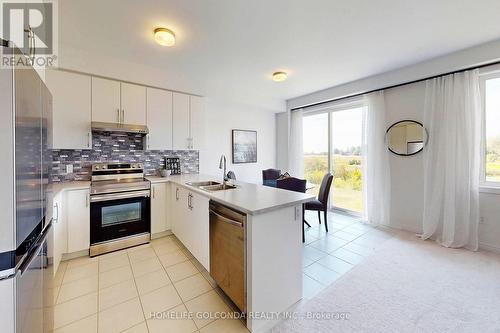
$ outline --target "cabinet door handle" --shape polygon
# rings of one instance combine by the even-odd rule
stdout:
[[[125,123],[124,118],[124,109],[122,109],[122,113],[121,122],[122,124]]]
[[[91,134],[89,131],[87,134],[87,147],[90,148]]]
[[[153,190],[152,193],[152,197],[154,200],[155,196],[155,187],[153,187],[152,190]]]
[[[59,207],[57,202],[55,202],[54,205],[54,207],[56,211],[56,217],[54,218],[53,219],[55,223],[58,223],[59,221]]]
[[[89,198],[90,194],[86,194],[86,207],[89,207],[89,200],[90,202]]]
[[[120,109],[117,109],[117,122],[120,123],[121,123]]]
[[[178,196],[179,188],[176,188],[176,201],[180,200],[179,199],[179,194]]]

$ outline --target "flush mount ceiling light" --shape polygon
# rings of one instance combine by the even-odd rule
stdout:
[[[155,40],[159,45],[166,46],[171,46],[175,45],[175,36],[174,32],[166,28],[155,28],[154,33]]]
[[[287,78],[287,73],[285,72],[280,71],[278,72],[274,72],[272,76],[273,80],[276,82],[281,82],[286,80]]]

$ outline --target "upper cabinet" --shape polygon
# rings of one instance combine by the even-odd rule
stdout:
[[[146,87],[138,85],[126,83],[121,83],[121,101],[122,123],[128,124],[139,125],[146,125]]]
[[[52,95],[53,101],[53,149],[90,149],[92,145],[91,140],[91,77],[86,75],[77,74],[69,72],[56,70],[46,70],[46,83]]]
[[[199,150],[204,137],[204,102],[202,97],[192,96],[180,93],[173,93],[173,150],[190,150],[192,149]]]
[[[172,150],[172,92],[159,89],[147,88],[147,126],[149,130],[149,133],[147,137],[147,150]]]
[[[53,96],[53,149],[92,149],[92,141],[91,122],[118,123],[136,125],[146,125],[149,131],[144,148],[150,150],[201,150],[204,139],[204,99],[201,97],[112,80],[64,71],[54,70],[47,70],[46,78],[47,84]]]
[[[94,77],[92,77],[92,121],[103,122],[139,125],[146,125],[146,88],[143,86]]]
[[[173,134],[173,150],[183,150],[190,149],[191,144],[189,140],[190,136],[190,127],[189,104],[190,104],[189,95],[180,93],[173,92],[173,129],[172,127]]]
[[[190,96],[190,141],[191,145],[188,149],[200,150],[203,148],[202,145],[204,141],[205,118],[204,104],[204,100],[202,97],[194,96]]]
[[[111,80],[94,77],[92,77],[92,121],[114,123],[120,123],[123,116],[120,106],[120,82],[118,81]]]

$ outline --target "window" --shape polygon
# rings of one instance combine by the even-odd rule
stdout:
[[[308,182],[315,187],[308,192],[317,196],[323,176],[330,171],[334,176],[330,196],[330,207],[358,215],[363,212],[362,171],[362,158],[361,154],[363,115],[363,106],[358,103],[332,108],[322,113],[304,114],[303,121],[304,175]]]
[[[483,151],[483,175],[482,184],[488,186],[500,186],[500,73],[484,76],[481,81],[481,86],[483,102],[484,118]]]
[[[329,170],[329,144],[328,146],[329,138],[328,129],[329,113],[320,113],[322,114],[311,115],[303,117],[303,137],[304,165],[304,176],[307,181],[314,186],[308,193],[318,195],[320,185],[323,177]]]
[[[334,178],[332,186],[332,203],[334,207],[344,210],[362,213],[363,202],[362,185],[362,158],[361,154],[362,138],[363,108],[346,109],[331,113],[331,145],[332,149],[331,162]]]

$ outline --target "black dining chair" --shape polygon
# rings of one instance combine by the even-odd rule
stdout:
[[[307,181],[304,179],[300,179],[292,177],[287,177],[289,178],[278,179],[276,182],[276,187],[282,189],[298,192],[303,193],[307,192],[306,191],[306,185]],[[304,243],[305,241],[305,235],[304,224],[310,225],[303,218],[302,229],[302,239]],[[304,217],[304,209],[304,205],[302,205],[302,214]]]
[[[276,182],[278,178],[279,178],[281,174],[281,170],[277,169],[267,169],[262,171],[263,186],[264,185],[276,187]]]
[[[328,199],[333,179],[333,175],[331,173],[327,173],[323,178],[319,191],[317,200],[310,201],[305,204],[305,210],[318,211],[318,217],[320,225],[321,223],[321,212],[324,212],[325,228],[326,232],[328,232],[327,216],[328,206]]]

